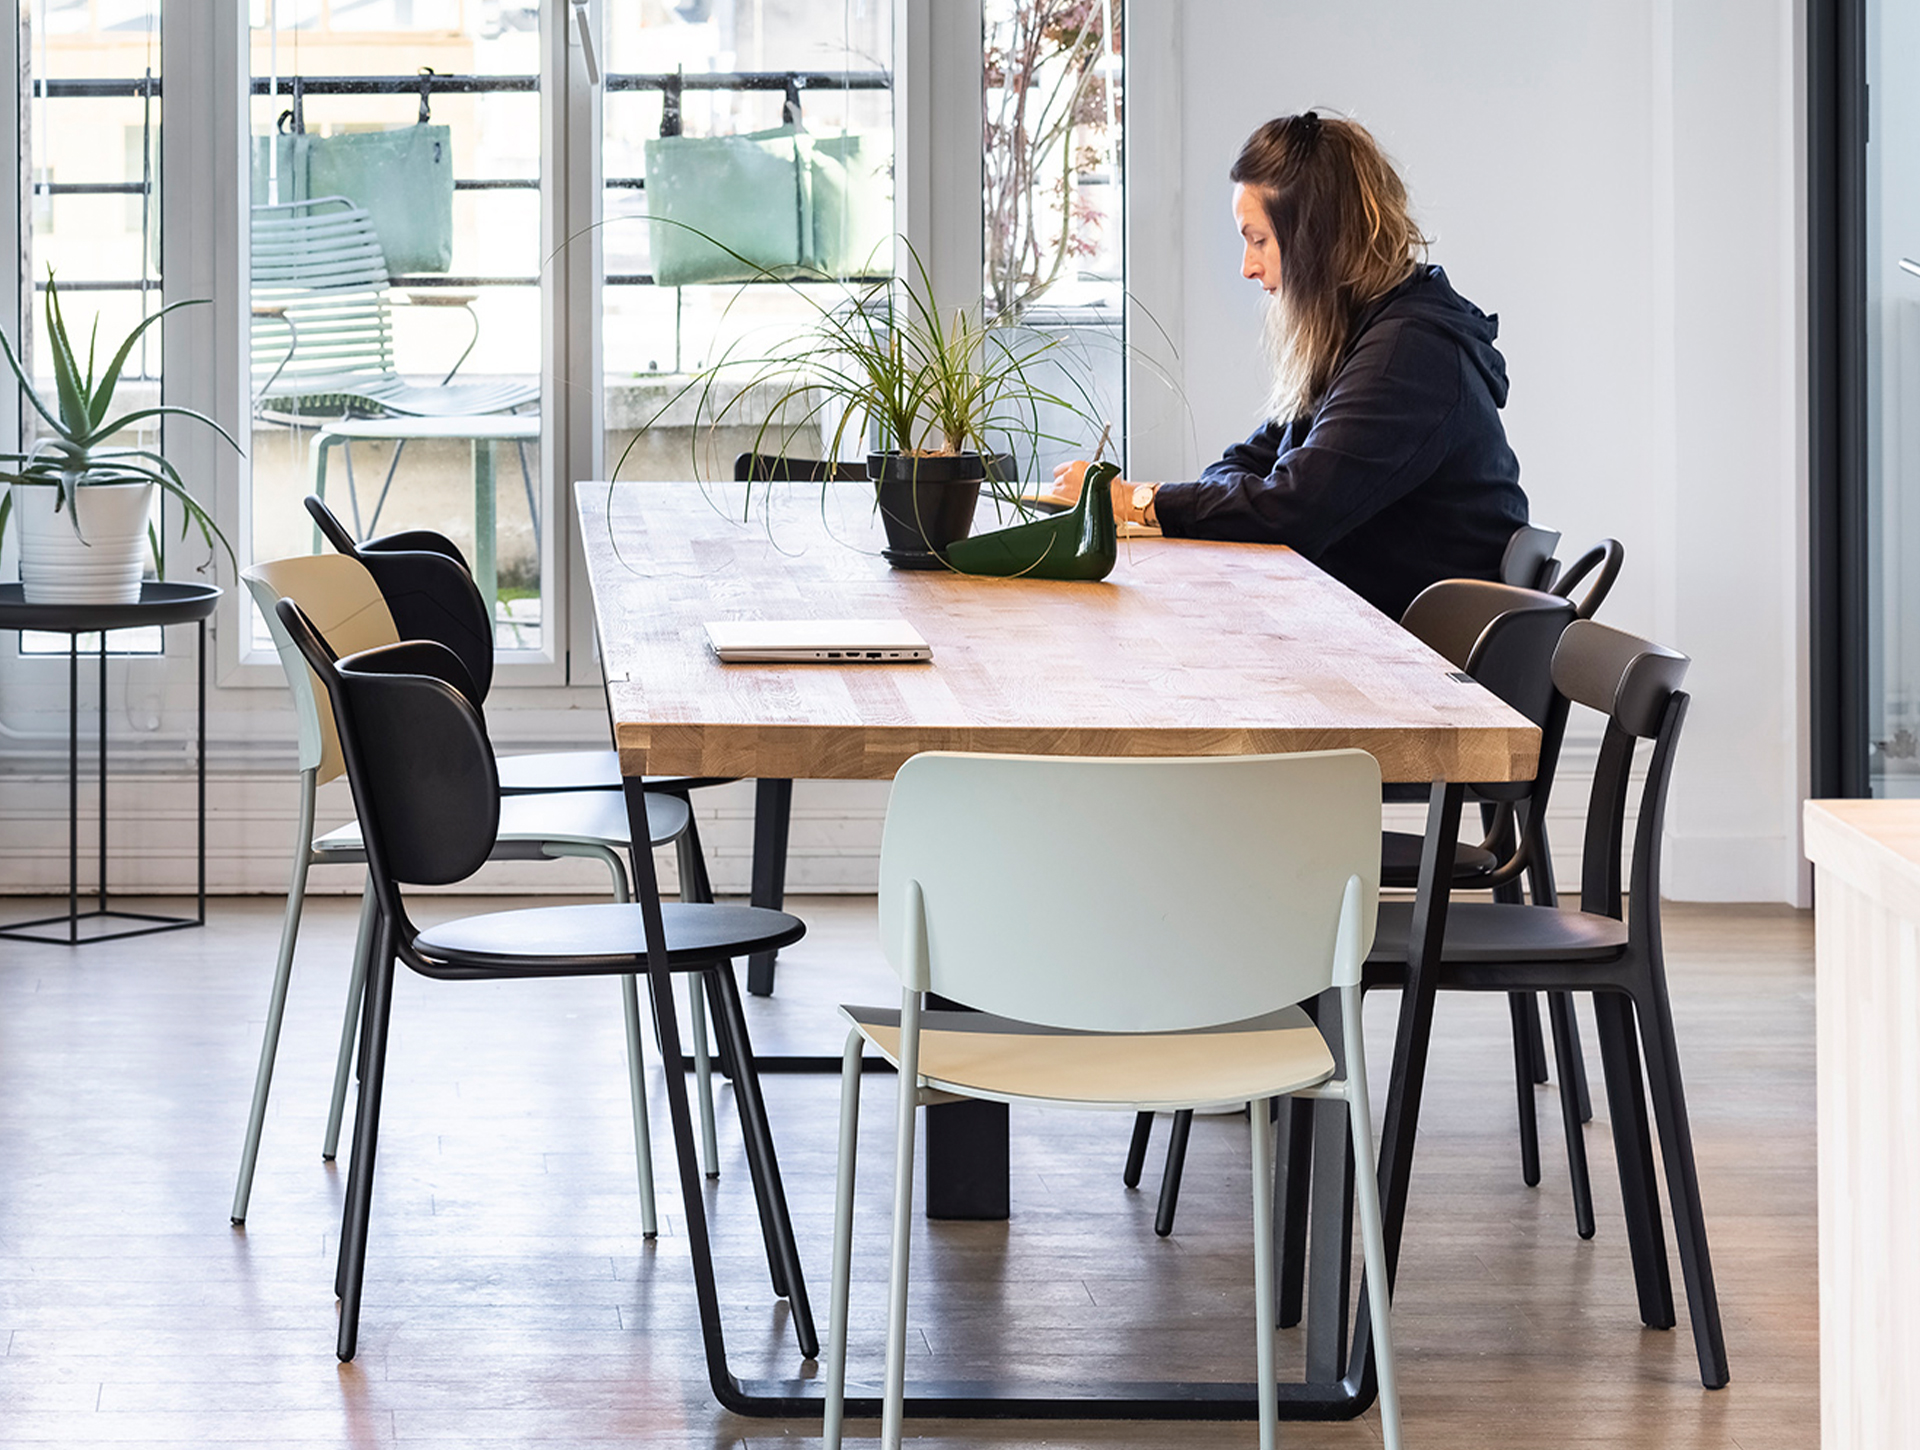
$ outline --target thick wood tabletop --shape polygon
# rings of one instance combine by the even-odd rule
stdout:
[[[743,521],[744,485],[584,481],[575,491],[623,773],[829,779],[889,779],[912,754],[929,749],[1128,756],[1248,754],[1358,746],[1373,754],[1390,782],[1526,780],[1535,772],[1538,729],[1338,583],[1286,548],[1155,539],[1123,542],[1119,567],[1101,584],[998,580],[890,569],[866,484],[755,484],[750,513]],[[709,620],[907,619],[933,647],[931,664],[721,664],[703,630]]]

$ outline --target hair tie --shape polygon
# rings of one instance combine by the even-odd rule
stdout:
[[[1297,131],[1302,145],[1310,145],[1319,137],[1322,127],[1321,120],[1315,111],[1311,110],[1294,116],[1289,126]]]

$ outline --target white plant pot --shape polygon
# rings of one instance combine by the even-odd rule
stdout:
[[[80,534],[76,534],[73,517],[64,510],[54,512],[60,492],[54,486],[12,485],[13,515],[20,529],[20,575],[25,601],[34,604],[122,604],[138,602],[147,550],[147,529],[157,485],[145,482],[80,486],[75,492]]]

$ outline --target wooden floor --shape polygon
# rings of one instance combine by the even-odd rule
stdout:
[[[0,1446],[768,1445],[817,1437],[817,1424],[746,1420],[718,1411],[707,1393],[657,1061],[652,1074],[664,1230],[654,1246],[640,1235],[615,988],[609,981],[448,985],[401,974],[359,1359],[337,1364],[332,1276],[343,1174],[318,1155],[353,912],[338,900],[310,906],[258,1182],[246,1229],[229,1227],[228,1209],[278,923],[272,901],[215,902],[208,928],[78,951],[0,941]],[[1728,1390],[1702,1391],[1687,1330],[1647,1331],[1637,1323],[1603,1107],[1589,1129],[1601,1231],[1589,1244],[1574,1237],[1553,1103],[1540,1093],[1547,1172],[1537,1191],[1519,1182],[1503,1003],[1442,1000],[1395,1311],[1409,1447],[1790,1449],[1817,1444],[1817,1343],[1811,919],[1779,908],[1694,908],[1668,916],[1671,978],[1733,1374]],[[917,1240],[911,1371],[981,1372],[1246,1379],[1253,1363],[1244,1120],[1197,1122],[1177,1235],[1152,1235],[1153,1166],[1140,1193],[1118,1182],[1129,1124],[1118,1116],[1015,1114],[1012,1225],[924,1224]],[[759,1051],[836,1050],[835,999],[891,1000],[891,980],[873,952],[870,898],[792,902],[814,931],[782,959],[779,996],[752,1006]],[[722,1092],[723,1177],[709,1188],[733,1351],[751,1373],[799,1372],[783,1313],[769,1298],[744,1161]],[[824,1325],[837,1085],[831,1078],[770,1079],[771,1110],[806,1264]],[[1252,1446],[1251,1425],[909,1422],[924,1446]],[[855,1363],[876,1362],[881,1327],[892,1078],[869,1077],[855,1285]],[[1375,1446],[1377,1417],[1350,1424],[1282,1426],[1289,1447]],[[1395,999],[1378,998],[1369,1017],[1376,1093],[1383,1079]]]

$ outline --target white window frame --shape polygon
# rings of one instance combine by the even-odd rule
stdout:
[[[569,479],[599,477],[605,468],[600,357],[601,95],[587,83],[571,4],[548,0],[541,16],[543,176],[562,180],[541,190],[541,251],[550,281],[542,290],[542,374],[567,380],[544,401],[541,448],[547,515],[541,564],[554,623],[536,659],[502,657],[494,701],[526,709],[578,709],[599,691],[591,602],[578,550]],[[173,2],[162,6],[164,302],[203,296],[214,303],[172,315],[164,322],[165,399],[204,411],[242,438],[250,427],[247,297],[230,279],[246,277],[250,55],[247,5]],[[981,0],[893,0],[895,45],[896,231],[909,238],[927,265],[936,297],[947,307],[977,302],[982,274]],[[1177,179],[1180,164],[1177,97],[1159,82],[1178,83],[1177,10],[1168,0],[1133,0],[1128,12],[1129,169]],[[238,544],[251,540],[251,467],[205,429],[178,428],[165,439],[170,459],[212,501],[215,517]],[[1178,269],[1180,215],[1161,197],[1144,229],[1128,209],[1129,319],[1144,307],[1164,324],[1179,316]],[[215,619],[213,683],[220,689],[278,688],[283,678],[273,653],[253,647],[245,590],[231,587]],[[13,100],[0,124],[18,139],[17,29],[0,26],[6,92]],[[17,238],[25,221],[17,185],[0,202],[0,226]],[[17,318],[27,298],[8,267],[0,306]],[[17,426],[17,398],[0,388],[0,425]],[[1169,419],[1147,425],[1147,436],[1176,434],[1178,424]],[[603,0],[590,0],[588,19],[602,33]],[[1129,387],[1145,406],[1166,389]]]

